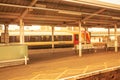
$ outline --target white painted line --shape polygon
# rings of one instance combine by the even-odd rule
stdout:
[[[58,76],[57,77],[55,80],[57,80],[64,74],[69,70],[67,69],[65,70]]]
[[[54,79],[34,79],[37,80],[56,80]],[[27,80],[29,79],[24,79]]]
[[[106,71],[107,72],[108,71],[112,71],[118,69],[120,69],[120,66],[116,66],[114,67],[108,68],[100,70],[98,70],[86,73],[78,75],[76,75],[72,76],[59,79],[60,80],[66,80],[70,79],[79,78],[86,76],[86,77],[91,75],[98,74],[98,73]]]
[[[39,74],[30,79],[31,80],[37,80],[34,78],[36,78],[41,75]]]
[[[82,73],[86,73],[88,69],[89,66],[86,66],[86,67]]]
[[[68,71],[71,70],[83,70],[85,68],[79,69],[80,68],[76,69],[77,68],[73,69],[68,69]]]
[[[7,80],[16,80],[22,78],[20,77],[16,77],[12,78]]]
[[[104,64],[105,70],[107,67],[107,63],[105,61]]]

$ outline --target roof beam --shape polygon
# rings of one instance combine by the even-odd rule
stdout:
[[[11,16],[12,15],[16,16],[20,16],[20,13],[16,13],[10,12],[0,12],[0,15],[7,15]]]
[[[44,17],[38,16],[37,17],[31,16],[27,16],[24,18],[22,19],[29,20],[39,20],[37,21],[42,20],[51,21],[49,20],[56,21],[76,21],[78,19],[66,18],[63,17],[61,18],[56,17],[58,16],[54,17],[50,17],[42,16]],[[0,18],[9,19],[16,19],[18,17],[16,16],[10,15],[12,16],[8,15],[0,15]],[[13,23],[15,22],[10,22]]]
[[[37,21],[41,20],[52,21],[75,21],[77,20],[69,19],[65,19],[53,18],[41,17],[36,18],[38,17],[26,17],[23,19],[30,20],[37,20]]]
[[[101,9],[93,13],[93,15],[90,15],[84,18],[82,21],[84,21],[91,18],[96,14],[98,14],[106,10],[107,9]]]
[[[62,19],[68,19],[75,20],[79,20],[81,18],[71,17],[62,16],[58,16],[52,15],[54,16],[48,15],[37,15],[31,14],[27,14],[26,17],[23,18],[30,17],[34,17],[39,18],[43,17],[50,18],[55,18],[59,19],[57,18]],[[19,15],[20,17],[20,13],[13,13],[7,12],[9,13],[4,12],[0,12],[0,18],[9,18],[13,19],[14,18],[18,18]]]
[[[96,24],[116,24],[113,22],[111,23],[107,22],[103,22],[95,21],[97,22],[91,21],[86,21],[86,23],[92,23],[93,25]]]
[[[0,18],[7,18],[5,19],[9,18],[7,19],[13,19],[17,18],[17,16],[9,15],[0,15]]]
[[[15,22],[21,18],[25,18],[23,17],[28,13],[29,9],[30,8],[25,9],[24,11],[19,18],[16,19]],[[32,1],[29,6],[33,6],[37,1],[38,0],[32,0]]]
[[[24,18],[29,17],[33,17],[40,18],[38,17],[42,18],[41,17],[51,18],[64,19],[65,19],[78,20],[81,18],[73,17],[61,16],[51,15],[53,16],[49,15],[37,15],[29,14]]]

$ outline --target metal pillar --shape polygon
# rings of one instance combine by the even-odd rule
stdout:
[[[108,35],[105,47],[107,52],[109,50],[109,46],[110,42],[109,44],[110,40],[110,27],[108,27]]]
[[[54,49],[54,26],[52,26],[52,49]]]
[[[115,44],[114,42],[115,48],[115,52],[118,52],[118,45],[117,41],[118,43],[117,34],[117,25],[115,23]]]
[[[5,24],[5,33],[8,33],[8,24]]]
[[[20,44],[24,44],[24,24],[22,19],[20,19]],[[25,54],[24,58],[25,58],[24,62],[25,60],[25,65],[27,65],[27,56]]]
[[[85,36],[85,40],[84,44],[86,45],[87,41],[86,37],[86,33],[87,29],[85,27],[85,31],[84,36],[85,34],[84,38]]]
[[[81,37],[81,22],[79,21],[78,25],[79,23],[79,55],[81,58],[82,54],[82,50]]]
[[[4,41],[6,44],[9,43],[9,37],[8,28],[8,24],[5,24],[4,37]]]
[[[110,28],[108,26],[108,40],[107,40],[109,43],[110,39]]]
[[[23,44],[24,42],[24,24],[21,18],[20,21],[20,44]]]

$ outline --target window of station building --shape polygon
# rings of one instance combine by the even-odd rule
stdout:
[[[74,27],[74,31],[79,31],[79,27]]]
[[[3,30],[4,25],[0,25],[0,30]]]
[[[55,31],[60,31],[61,29],[61,27],[55,27]]]
[[[4,25],[0,24],[0,34],[4,32]]]
[[[115,32],[115,28],[110,28],[110,32]],[[117,28],[117,32],[120,32],[120,28]]]
[[[27,31],[29,31],[31,26],[24,26],[24,30]]]
[[[17,25],[11,25],[13,24],[9,25],[8,30],[13,31],[17,31],[21,28]]]
[[[110,36],[110,40],[113,41],[115,40],[115,36]]]
[[[67,27],[55,27],[55,31],[66,31],[67,29]]]
[[[35,25],[32,25],[28,26],[24,26],[24,30],[27,31],[28,31],[31,30],[29,31],[34,30],[39,30],[40,29],[39,26]],[[20,29],[20,26],[16,25],[9,25],[9,28],[7,29],[12,30],[16,30],[16,31]]]
[[[109,30],[105,28],[88,28],[88,31],[91,32],[107,32]]]
[[[40,26],[40,30],[43,31],[51,31],[51,29],[52,31],[51,26]]]
[[[101,41],[100,40],[100,38],[95,36],[93,37],[91,37],[91,42],[93,43]]]
[[[30,30],[40,30],[40,26],[38,25],[32,25],[30,28]]]
[[[67,28],[66,26],[67,30],[72,31],[73,31],[73,27],[68,26]]]

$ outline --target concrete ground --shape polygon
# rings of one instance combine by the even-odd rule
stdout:
[[[45,49],[47,50],[31,50],[29,51],[29,55],[30,61],[29,59],[28,65],[13,66],[13,67],[0,68],[0,80],[57,80],[59,79],[68,77],[80,74],[87,73],[93,71],[107,68],[111,67],[118,66],[120,65],[120,52],[116,53],[112,52],[108,51],[110,52],[88,53],[84,53],[82,57],[80,57],[76,54],[74,52],[72,49],[67,50],[65,49],[60,50],[57,52],[56,52],[49,50]],[[44,53],[47,52],[48,50],[48,53]]]

